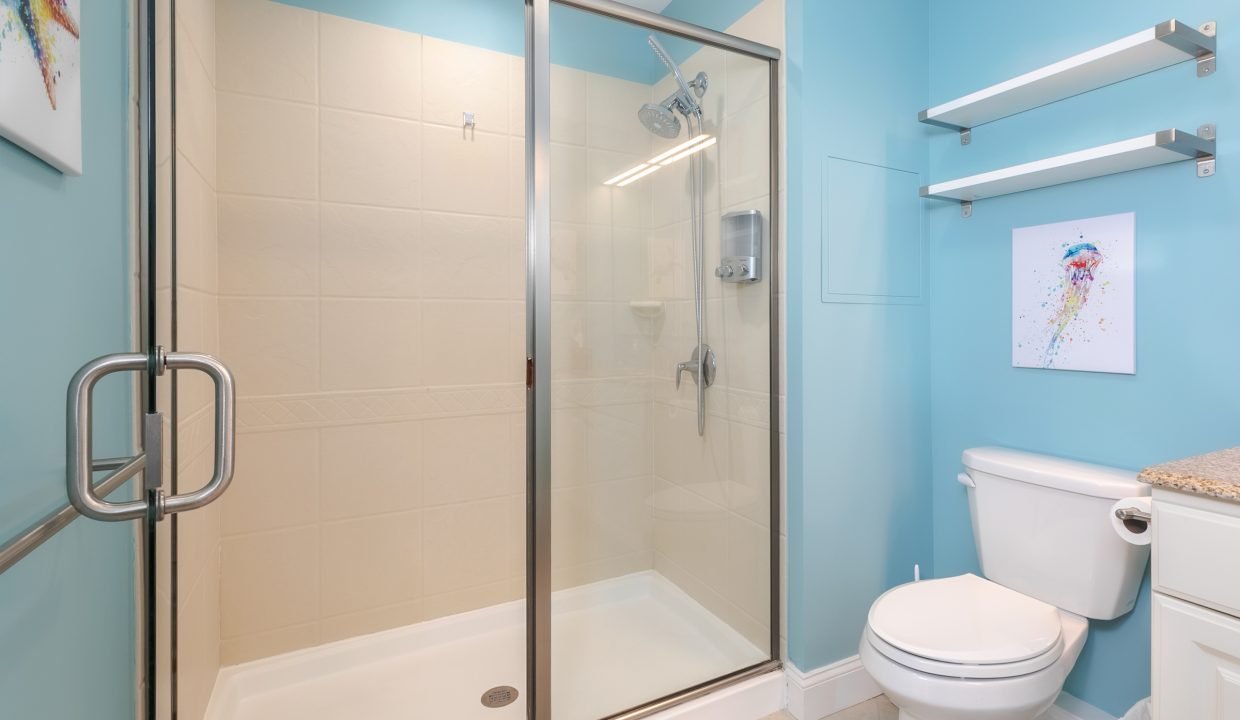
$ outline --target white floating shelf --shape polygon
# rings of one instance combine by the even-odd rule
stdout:
[[[1198,59],[1198,77],[1214,73],[1215,23],[1205,23],[1200,31],[1172,19],[1151,28],[943,104],[922,111],[918,116],[921,122],[963,131],[997,120],[1192,59]]]
[[[923,187],[919,190],[922,197],[956,200],[966,203],[966,217],[973,201],[993,197],[1192,159],[1198,160],[1198,176],[1212,176],[1215,148],[1212,126],[1203,126],[1198,132],[1208,137],[1202,137],[1174,129],[1165,130],[1123,141]]]

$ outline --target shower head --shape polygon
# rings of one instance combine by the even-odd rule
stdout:
[[[700,116],[701,108],[696,99],[704,95],[708,86],[708,76],[702,71],[690,82],[686,82],[680,68],[657,38],[653,35],[648,35],[648,43],[656,55],[672,74],[677,84],[677,90],[661,103],[649,103],[642,106],[639,111],[638,116],[644,126],[653,133],[664,138],[674,138],[679,134],[681,124],[674,111],[678,111],[688,118],[692,113]]]
[[[642,124],[651,132],[661,137],[670,139],[679,136],[681,124],[675,114],[667,104],[646,103],[640,108],[638,116]]]

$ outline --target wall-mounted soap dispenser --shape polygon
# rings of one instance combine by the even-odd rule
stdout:
[[[762,277],[763,215],[758,209],[726,213],[722,218],[721,245],[721,263],[715,270],[715,275],[724,282],[737,283],[747,283],[758,282]]]

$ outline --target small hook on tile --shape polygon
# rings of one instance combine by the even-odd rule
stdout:
[[[471,111],[464,111],[462,115],[463,138],[473,140],[477,122],[475,113]]]

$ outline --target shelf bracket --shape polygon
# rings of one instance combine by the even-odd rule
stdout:
[[[1203,157],[1198,157],[1197,162],[1197,177],[1214,177],[1214,155],[1208,155]],[[1208,123],[1197,128],[1197,137],[1203,140],[1218,140],[1219,136],[1218,126],[1213,123]]]
[[[1196,60],[1196,74],[1198,78],[1202,78],[1210,76],[1214,74],[1217,68],[1216,59],[1216,53],[1211,52],[1207,54],[1199,56]],[[1199,29],[1202,34],[1211,37],[1216,37],[1217,30],[1217,26],[1214,20],[1201,25]]]
[[[1198,78],[1203,78],[1214,74],[1216,67],[1216,55],[1212,53],[1198,58],[1196,62],[1197,67],[1196,74]]]
[[[961,201],[961,217],[967,219],[972,217],[973,211],[973,201]]]
[[[1197,170],[1197,177],[1204,178],[1212,177],[1216,172],[1216,157],[1212,155],[1201,157],[1196,159]],[[1201,126],[1197,130],[1197,134],[1201,139],[1213,141],[1217,139],[1217,129],[1215,124],[1206,124]]]
[[[971,128],[961,128],[959,132],[960,142],[961,146],[967,146],[971,144]]]

